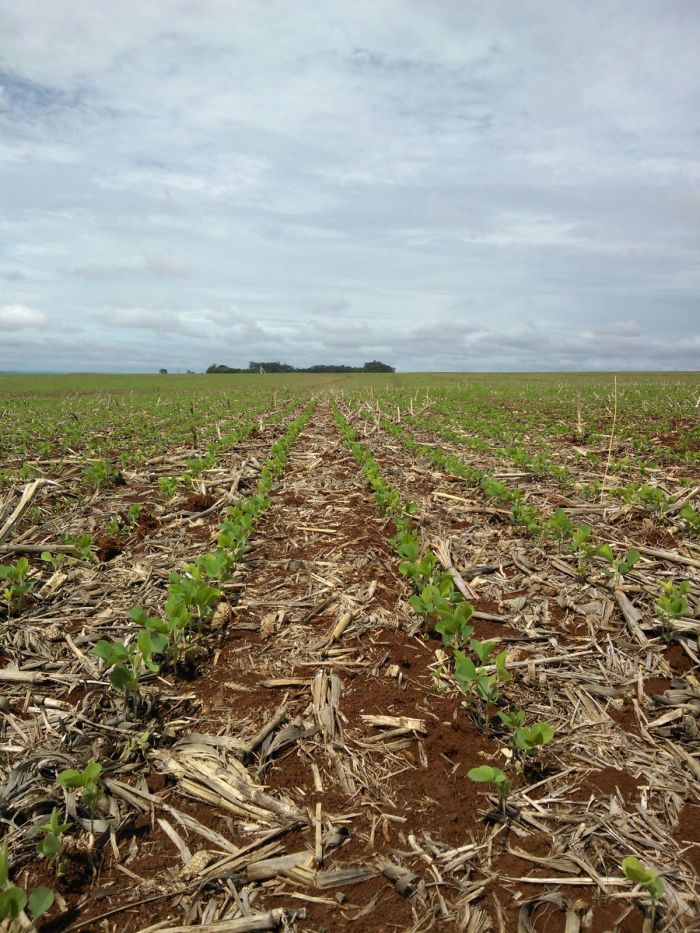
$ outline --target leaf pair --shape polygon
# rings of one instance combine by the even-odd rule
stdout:
[[[647,869],[639,859],[633,856],[628,856],[622,860],[621,867],[623,872],[629,880],[645,889],[649,894],[653,903],[663,894],[665,889],[662,881],[656,872],[650,869]]]
[[[17,919],[26,908],[35,920],[50,909],[54,901],[54,893],[50,888],[42,886],[34,889],[28,894],[21,888],[9,881],[9,868],[8,845],[6,840],[0,853],[0,920],[7,919]]]

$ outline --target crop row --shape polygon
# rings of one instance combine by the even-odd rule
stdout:
[[[542,454],[556,461],[556,451],[563,450],[583,463],[596,466],[602,458],[601,452],[578,453],[575,447],[586,446],[607,450],[615,411],[614,450],[621,449],[622,453],[614,456],[610,465],[611,472],[646,474],[652,465],[697,466],[699,462],[700,429],[696,418],[697,388],[691,381],[667,379],[657,387],[647,379],[636,385],[621,379],[615,399],[612,384],[603,392],[600,386],[586,388],[580,381],[563,382],[555,387],[548,384],[546,390],[533,380],[488,379],[484,385],[473,378],[453,389],[442,389],[436,398],[413,396],[403,389],[378,393],[391,407],[416,411],[427,410],[443,418],[449,426],[460,425],[477,442],[523,449],[528,446],[533,460]]]
[[[173,500],[178,492],[195,487],[205,473],[217,465],[219,459],[244,440],[262,424],[275,425],[287,418],[297,405],[293,403],[262,420],[254,408],[248,418],[236,427],[209,444],[205,455],[185,460],[178,471],[170,469],[169,475],[160,475],[157,489],[165,500]],[[59,500],[54,504],[61,509],[61,524],[72,530],[63,534],[57,550],[47,544],[40,556],[44,566],[52,572],[64,570],[75,565],[78,560],[90,562],[94,559],[94,535],[76,530],[76,522],[70,520],[63,510],[63,503]],[[0,581],[3,585],[2,594],[8,617],[15,616],[26,607],[31,593],[42,580],[41,572],[31,566],[27,558],[22,557],[13,563],[0,563]],[[103,530],[105,534],[121,539],[127,538],[135,530],[143,507],[141,503],[133,503],[126,508],[121,508],[122,502],[118,499],[118,508]],[[102,490],[101,505],[106,503],[105,493],[113,478],[108,461],[96,461],[91,468],[94,473],[92,479]],[[41,512],[36,510],[39,518]]]
[[[284,470],[292,446],[313,412],[315,402],[310,402],[301,414],[291,422],[283,435],[273,443],[260,471],[254,492],[229,508],[217,531],[215,547],[169,575],[164,601],[157,612],[136,605],[127,615],[132,624],[122,638],[96,641],[90,653],[102,662],[102,668],[112,687],[123,700],[122,717],[135,722],[148,714],[149,705],[142,692],[145,681],[166,670],[173,672],[187,663],[188,652],[206,637],[226,585],[246,549],[248,540],[263,512],[270,505],[270,493]],[[76,827],[97,834],[110,831],[113,818],[107,787],[103,781],[103,763],[92,758],[86,763],[56,772],[56,788],[64,791],[64,806],[54,805],[49,819],[34,826],[35,852],[60,874],[66,871],[77,846],[66,844],[68,833]],[[7,840],[0,854],[0,919],[9,931],[25,928],[52,907],[55,898],[52,889],[42,886],[30,891],[10,880],[10,862]],[[145,750],[153,739],[146,730],[141,737]]]
[[[565,509],[557,508],[550,514],[545,514],[534,505],[527,503],[521,490],[509,486],[488,472],[465,463],[462,459],[435,446],[418,443],[399,424],[381,418],[380,427],[399,440],[410,454],[429,460],[432,465],[457,477],[470,486],[479,490],[524,533],[540,540],[548,539],[555,543],[564,555],[570,555],[576,560],[572,569],[583,583],[588,579],[600,585],[600,573],[614,593],[619,590],[626,577],[632,573],[641,556],[638,549],[613,545],[607,540],[596,540],[592,527],[587,524],[575,524]],[[683,630],[683,620],[693,613],[688,597],[692,584],[687,580],[666,580],[658,584],[655,603],[656,617],[654,621],[664,639],[669,639],[676,628]],[[372,418],[371,414],[359,411],[360,417]]]
[[[485,733],[505,742],[507,748],[508,772],[495,764],[475,764],[467,774],[472,781],[492,785],[498,797],[498,808],[489,815],[491,819],[507,822],[518,817],[518,809],[508,801],[515,781],[525,782],[521,789],[527,795],[527,777],[532,774],[540,749],[552,741],[555,734],[551,724],[541,720],[528,723],[527,711],[510,707],[502,689],[514,678],[508,668],[506,651],[496,652],[496,642],[476,639],[472,621],[474,610],[458,588],[454,572],[442,568],[438,555],[422,541],[415,519],[417,506],[403,500],[400,492],[384,476],[371,451],[359,441],[357,434],[338,408],[334,406],[334,415],[340,431],[374,492],[374,498],[382,513],[394,523],[395,531],[389,542],[400,560],[399,571],[410,580],[414,592],[410,599],[412,610],[440,636],[450,659],[444,663],[450,670],[440,669],[435,674],[437,688],[445,678],[454,683],[465,698],[464,704],[473,719]],[[664,886],[656,871],[646,866],[632,854],[621,859],[621,871],[649,897],[652,918],[656,917],[656,902],[664,892]]]
[[[568,492],[576,485],[578,493],[584,500],[600,501],[601,492],[609,503],[620,503],[663,521],[670,519],[676,527],[696,537],[700,536],[700,512],[686,499],[693,493],[690,477],[681,483],[677,491],[671,493],[657,484],[635,481],[609,486],[601,478],[587,484],[576,483],[577,475],[567,468],[552,463],[543,451],[532,456],[522,448],[511,446],[498,450],[472,437],[468,437],[445,425],[441,419],[426,415],[403,418],[403,422],[422,430],[428,431],[457,446],[466,447],[477,453],[505,458],[516,467],[528,471],[536,477],[547,477],[556,481],[557,486]],[[390,417],[391,413],[384,407],[383,412]]]
[[[85,482],[94,484],[104,478],[106,463],[108,476],[138,465],[160,453],[163,449],[185,444],[193,448],[207,448],[222,438],[222,430],[229,433],[230,427],[275,407],[269,392],[233,398],[230,394],[214,394],[194,399],[169,399],[128,404],[130,399],[92,400],[96,407],[86,410],[80,399],[68,399],[40,412],[25,411],[28,402],[19,399],[12,413],[13,430],[1,439],[0,459],[4,466],[0,473],[0,485],[31,479],[46,473],[64,472],[67,463],[77,464],[83,472]]]
[[[219,527],[216,547],[185,566],[184,571],[173,571],[169,576],[166,599],[159,615],[151,616],[141,607],[133,607],[128,617],[140,627],[137,637],[131,641],[99,641],[93,650],[103,661],[113,686],[123,692],[127,701],[131,698],[136,711],[138,704],[138,689],[141,676],[146,671],[158,672],[161,666],[154,661],[154,656],[163,656],[166,666],[173,668],[181,663],[194,638],[198,638],[213,614],[222,594],[221,587],[230,579],[262,511],[270,506],[269,493],[285,466],[289,450],[313,412],[314,403],[310,403],[301,415],[290,424],[285,434],[272,445],[269,455],[262,466],[255,493],[229,507],[226,517]]]

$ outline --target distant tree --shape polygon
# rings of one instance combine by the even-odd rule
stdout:
[[[395,368],[389,365],[376,360],[372,361],[366,362],[361,370],[364,372],[387,373],[395,373]]]
[[[248,369],[252,372],[260,372],[261,370],[267,373],[278,373],[282,372],[287,373],[295,371],[294,367],[289,364],[285,364],[278,361],[260,362],[250,361]]]
[[[162,369],[159,369],[159,374],[168,374],[168,370],[164,368],[160,368]]]
[[[317,364],[304,369],[298,369],[297,372],[318,373],[353,373],[358,372],[358,368],[340,364]]]

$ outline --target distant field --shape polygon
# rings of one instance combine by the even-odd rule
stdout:
[[[300,931],[364,929],[363,904],[372,906],[374,929],[550,930],[530,923],[530,905],[557,908],[552,929],[650,931],[653,909],[666,933],[697,929],[700,916],[699,740],[700,534],[700,379],[693,373],[604,374],[438,374],[378,375],[3,376],[0,382],[0,788],[15,876],[56,889],[52,920],[64,907],[72,928],[97,929],[105,918],[121,933],[179,925],[206,916],[192,907],[206,887],[207,919],[224,921],[235,896],[266,913],[265,930],[293,919]],[[60,825],[61,871],[36,851],[37,834],[54,808]],[[665,887],[657,908],[624,871],[638,857]]]
[[[541,388],[607,392],[612,389],[613,375],[608,373],[440,373],[354,374],[238,374],[220,375],[198,374],[78,374],[0,375],[0,396],[15,395],[53,396],[100,393],[107,394],[135,393],[153,394],[203,392],[286,387],[311,390],[333,386],[355,388],[442,386],[467,387],[471,385],[487,387],[510,394]],[[700,391],[700,374],[679,372],[639,373],[618,373],[617,378],[619,387],[654,390],[669,386],[673,391],[686,389],[694,405]]]

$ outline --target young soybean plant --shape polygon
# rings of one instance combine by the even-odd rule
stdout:
[[[9,616],[15,608],[21,609],[27,596],[35,586],[35,581],[28,577],[31,568],[28,559],[23,557],[17,560],[15,564],[4,565],[0,563],[0,581],[4,581],[8,585],[2,589],[2,595],[7,603]]]
[[[91,759],[81,772],[74,769],[67,769],[57,774],[56,780],[58,785],[66,789],[81,789],[83,802],[90,812],[91,818],[94,822],[98,807],[104,795],[104,791],[99,779],[102,769],[102,765]]]
[[[7,928],[3,923],[3,929],[7,929],[11,933],[27,928],[27,923],[19,920],[21,914],[27,909],[34,922],[50,909],[54,901],[54,893],[50,888],[42,886],[34,889],[30,893],[9,881],[9,870],[8,845],[6,840],[0,853],[0,921],[7,921]]]
[[[690,589],[690,584],[687,580],[676,585],[671,581],[662,583],[662,594],[656,602],[656,606],[661,616],[662,622],[662,638],[666,641],[670,641],[673,631],[671,620],[679,620],[690,614],[690,607],[686,597]]]
[[[457,602],[437,609],[440,620],[435,626],[435,630],[441,635],[443,643],[448,647],[458,648],[469,640],[473,632],[473,628],[469,623],[474,611],[472,604],[465,602]]]
[[[545,721],[540,721],[528,726],[521,725],[514,730],[513,737],[514,750],[520,759],[521,769],[528,757],[534,755],[539,747],[551,742],[555,733],[553,727]]]
[[[656,904],[659,898],[663,895],[665,890],[664,885],[657,872],[647,868],[639,859],[633,856],[627,856],[622,861],[621,868],[626,877],[644,890],[648,894],[651,901],[653,929],[655,928],[656,910]]]
[[[700,535],[700,513],[695,510],[691,505],[686,505],[679,513],[684,520],[689,531],[696,536]]]
[[[506,774],[499,768],[494,766],[485,765],[469,769],[468,776],[472,781],[480,783],[485,783],[493,785],[498,793],[501,812],[503,818],[507,817],[507,801],[512,785],[512,783]]]
[[[62,873],[60,858],[63,849],[63,833],[71,827],[72,823],[60,824],[58,818],[58,808],[54,807],[48,822],[39,826],[39,830],[44,834],[36,846],[37,854],[54,862],[57,875]]]
[[[557,508],[552,516],[544,522],[542,527],[543,531],[555,537],[562,543],[571,536],[574,530],[574,525],[566,512],[562,507]]]
[[[596,547],[595,555],[603,558],[611,566],[605,568],[605,572],[610,575],[613,588],[619,589],[623,579],[630,571],[640,559],[641,555],[637,549],[629,549],[623,558],[615,559],[612,549],[607,543]]]
[[[113,686],[124,694],[125,706],[128,704],[130,697],[138,694],[139,681],[146,668],[157,674],[159,667],[152,659],[154,653],[162,653],[167,647],[167,638],[162,634],[144,629],[139,633],[135,644],[118,641],[110,642],[103,640],[97,641],[91,652],[105,663],[105,670],[109,670],[109,679]]]
[[[497,703],[500,699],[499,683],[511,680],[512,676],[506,669],[506,652],[502,651],[493,660],[495,667],[495,673],[487,673],[485,666],[491,662],[495,642],[483,642],[472,638],[469,645],[479,661],[477,665],[459,649],[454,650],[454,677],[459,688],[466,694],[471,694],[476,700],[477,716],[482,728],[487,729],[489,723],[486,707]]]

